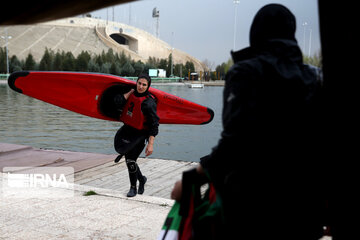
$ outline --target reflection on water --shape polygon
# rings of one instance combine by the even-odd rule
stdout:
[[[88,117],[75,113],[66,110],[20,94],[13,91],[6,85],[0,83],[0,142],[13,143],[33,146],[38,148],[59,149],[72,151],[93,152],[112,154],[116,153],[113,147],[113,139],[116,132],[123,123],[100,120]],[[196,125],[160,125],[159,134],[156,138],[152,158],[158,158],[191,161],[198,161],[199,158],[209,153],[212,147],[216,145],[220,135],[221,127],[222,93],[224,87],[206,87],[203,89],[193,89],[183,86],[171,86],[153,86],[159,89],[209,107],[213,109],[215,113],[213,121],[206,125],[194,126]]]

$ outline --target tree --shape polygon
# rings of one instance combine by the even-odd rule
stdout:
[[[32,54],[30,53],[29,53],[25,61],[24,68],[24,70],[35,70],[36,63],[34,59]]]
[[[318,67],[320,67],[321,69],[322,65],[322,57],[320,52],[317,54],[312,55],[314,56],[304,56],[303,62],[306,64],[308,64]]]
[[[67,52],[63,57],[64,61],[63,59],[63,71],[74,71],[75,69],[75,59],[72,53],[71,52]]]
[[[62,56],[59,51],[55,54],[55,55],[53,63],[53,70],[56,71],[62,71],[63,69],[63,60],[64,60]],[[65,56],[65,52],[63,55]]]
[[[206,69],[204,70],[209,71],[215,70],[214,69],[215,64],[214,62],[207,59],[205,59],[205,61],[204,59],[202,63],[204,63],[202,64],[206,66]]]
[[[107,63],[102,64],[101,69],[100,67],[100,72],[108,74],[110,73],[111,63],[105,62]]]
[[[226,63],[224,61],[220,66],[219,64],[216,68],[216,71],[219,77],[219,79],[225,79],[225,76],[227,72],[233,64],[233,62],[231,58],[230,57]]]
[[[154,69],[159,68],[159,64],[160,60],[155,58],[156,57],[149,57],[149,58],[146,64],[149,66],[149,69]]]
[[[114,75],[118,75],[120,76],[122,72],[120,65],[118,62],[113,62],[111,65],[110,69],[110,73]]]
[[[184,65],[182,64],[176,64],[174,67],[174,75],[177,76],[183,77],[183,72],[182,70],[184,69]]]
[[[88,63],[91,58],[90,54],[86,51],[82,51],[76,58],[75,67],[77,71],[81,71],[86,72],[88,69]]]
[[[39,68],[39,70],[43,71],[47,71],[52,70],[52,57],[50,51],[46,48],[43,56],[40,61]]]
[[[20,71],[22,70],[21,63],[18,58],[14,55],[13,55],[10,60],[9,63],[9,72],[13,72]]]
[[[6,73],[7,71],[6,55],[6,48],[4,47],[0,47],[0,72],[2,73]]]
[[[125,76],[133,76],[133,75],[135,72],[135,70],[131,64],[129,60],[122,68],[122,75]]]
[[[119,62],[120,66],[124,66],[129,60],[130,62],[130,59],[128,59],[123,51],[122,51],[119,57]]]
[[[195,72],[195,68],[193,63],[189,61],[188,60],[185,64],[185,66],[183,70],[183,76],[188,76],[189,71],[190,73]]]
[[[162,69],[166,70],[168,65],[167,59],[161,59],[158,65],[159,70],[160,69]]]
[[[168,59],[168,64],[166,69],[167,73],[168,74],[166,74],[168,78],[171,74],[171,71],[173,62],[172,53],[170,53]]]
[[[135,69],[134,75],[137,76],[138,76],[143,73],[145,68],[145,64],[143,63],[139,60],[140,61],[138,61],[135,63],[133,65],[134,71]]]
[[[105,61],[111,63],[115,62],[115,56],[113,52],[113,49],[111,48],[109,48],[105,56]]]
[[[90,59],[89,63],[88,61],[88,67],[87,65],[88,70],[86,71],[93,72],[100,72],[100,67],[98,63],[93,59]]]

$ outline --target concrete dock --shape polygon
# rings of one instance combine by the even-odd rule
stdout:
[[[129,183],[127,169],[123,159],[117,165],[113,161],[116,155],[112,155],[39,149],[21,145],[0,143],[0,240],[17,239],[15,240],[28,239],[120,239],[128,240],[132,239],[157,239],[165,219],[174,202],[169,197],[173,185],[181,176],[182,172],[197,165],[196,163],[157,159],[139,159],[138,163],[144,175],[148,176],[148,181],[145,187],[145,193],[128,199],[126,195],[129,188]],[[3,172],[3,168],[10,167],[62,167],[69,166],[74,169],[74,184],[69,188],[60,189],[65,193],[70,192],[72,197],[20,197],[16,195],[5,194],[8,181],[8,174]],[[320,240],[331,240],[330,236],[325,236]],[[87,196],[83,194],[92,191],[94,195]],[[53,189],[49,189],[49,194]]]
[[[83,153],[64,151],[39,149],[21,145],[0,143],[0,168],[2,172],[4,167],[60,167],[69,166],[74,168],[74,184],[72,189],[67,189],[63,191],[73,191],[74,195],[69,198],[19,198],[15,196],[3,196],[0,191],[0,239],[156,239],[167,214],[173,203],[169,198],[173,184],[180,178],[183,171],[196,166],[196,163],[157,159],[138,159],[138,163],[143,173],[148,178],[144,195],[138,195],[133,198],[127,198],[126,194],[129,188],[129,180],[126,166],[123,159],[117,165],[113,161],[116,155],[111,155],[92,153]],[[6,177],[6,173],[0,173],[0,186],[3,186],[3,181]],[[85,196],[83,194],[89,191],[94,191],[97,195]]]

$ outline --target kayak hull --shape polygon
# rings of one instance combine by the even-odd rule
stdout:
[[[119,121],[119,110],[117,110],[113,101],[113,97],[118,94],[122,94],[136,87],[136,82],[113,75],[96,73],[72,72],[53,72],[31,71],[22,71],[13,73],[9,76],[8,83],[11,88],[20,93],[74,112],[99,119],[114,121]],[[192,124],[196,125],[209,123],[213,119],[214,113],[211,109],[206,107],[160,90],[150,87],[149,92],[154,95],[157,101],[157,113],[160,119],[160,124]]]

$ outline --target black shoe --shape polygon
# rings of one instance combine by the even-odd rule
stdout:
[[[128,193],[127,192],[127,197],[133,197],[137,195],[137,192],[136,187],[130,187],[130,189]]]
[[[141,194],[145,193],[144,192],[144,186],[147,180],[147,179],[144,175],[143,177],[143,181],[139,181],[138,193]]]
[[[114,161],[116,163],[118,163],[121,159],[123,156],[121,153],[120,155],[118,155]]]

